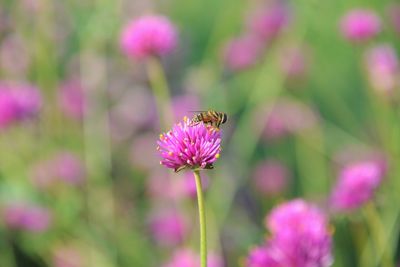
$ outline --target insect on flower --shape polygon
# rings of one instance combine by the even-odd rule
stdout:
[[[194,111],[199,113],[194,115],[190,122],[190,126],[193,126],[198,124],[202,122],[205,124],[210,125],[215,128],[219,129],[220,125],[226,123],[227,119],[227,114],[222,112],[218,112],[214,110],[210,110],[206,111]]]

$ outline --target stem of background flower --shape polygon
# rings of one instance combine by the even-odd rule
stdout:
[[[163,68],[159,59],[154,57],[150,57],[147,61],[147,69],[151,86],[155,99],[157,106],[158,113],[160,121],[161,129],[167,129],[173,122],[173,116],[170,105],[171,101],[170,100],[170,96],[168,86],[163,69]]]
[[[206,224],[205,211],[203,194],[200,174],[198,170],[194,170],[194,174],[196,185],[197,195],[199,214],[200,236],[200,251],[201,267],[207,267],[207,243],[206,228]]]
[[[363,209],[363,213],[368,224],[373,240],[376,245],[376,252],[377,250],[375,261],[373,265],[374,266],[390,267],[394,267],[393,260],[394,260],[393,256],[386,248],[386,233],[382,223],[379,215],[376,210],[376,208],[372,202],[369,202]],[[378,257],[382,254],[382,258]],[[382,262],[378,263],[379,259]]]

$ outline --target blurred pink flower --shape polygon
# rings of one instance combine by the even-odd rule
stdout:
[[[53,254],[53,260],[52,258],[53,266],[56,267],[81,267],[85,266],[80,252],[78,249],[71,246],[63,246],[65,247],[60,247],[55,250]]]
[[[152,235],[159,245],[170,247],[178,245],[182,243],[185,237],[187,230],[187,226],[184,217],[175,210],[165,210],[152,216],[150,220],[150,227]]]
[[[184,95],[174,96],[172,99],[172,108],[175,120],[176,119],[180,119],[186,116],[190,117],[194,115],[196,110],[197,111],[202,110],[200,104],[200,99],[194,95],[191,95],[188,94]]]
[[[315,266],[319,266],[323,267],[332,265],[332,257],[331,253],[332,245],[332,238],[327,219],[323,212],[313,205],[306,202],[301,199],[297,199],[281,204],[274,208],[267,217],[265,222],[272,235],[268,244],[270,252],[274,252],[274,260],[278,260],[281,266],[295,266],[300,267]]]
[[[277,249],[272,246],[266,244],[266,245],[256,247],[250,250],[249,254],[246,259],[245,263],[245,267],[285,267],[282,265],[283,257],[283,253],[281,252]]]
[[[131,21],[126,25],[122,32],[120,42],[122,50],[127,56],[138,59],[146,58],[153,55],[158,56],[165,55],[177,46],[177,31],[174,25],[170,22],[168,18],[160,15],[147,15]]]
[[[395,51],[393,47],[387,44],[377,46],[367,50],[365,57],[365,63],[370,83],[373,89],[379,92],[390,93],[396,88],[400,87],[400,71],[398,59]]]
[[[343,36],[350,41],[355,42],[359,42],[366,41],[376,36],[381,30],[381,23],[380,19],[376,13],[372,10],[366,9],[355,9],[349,11],[341,20],[340,25],[341,31]]]
[[[266,160],[259,163],[255,168],[253,176],[255,189],[261,193],[267,196],[274,196],[278,195],[286,190],[288,184],[289,172],[286,166],[282,163],[276,160]]]
[[[234,71],[238,71],[247,69],[251,67],[256,64],[262,54],[261,45],[258,39],[253,36],[245,35],[232,40],[226,45],[225,50],[225,61],[228,68]]]
[[[300,102],[294,100],[288,99],[281,99],[274,103],[272,107],[265,116],[265,112],[261,112],[256,116],[261,116],[256,118],[255,118],[257,123],[258,123],[267,117],[263,133],[263,136],[268,140],[281,138],[288,135],[295,134],[305,130],[310,129],[316,125],[318,118],[315,112],[308,106]]]
[[[196,253],[191,250],[187,249],[179,249],[181,250],[178,250],[173,254],[172,259],[166,264],[162,266],[164,267],[200,267],[200,259],[198,255]],[[208,256],[207,265],[209,267],[223,267],[224,265],[223,261],[221,257],[211,252]]]
[[[178,184],[178,189],[181,194],[185,197],[195,198],[197,196],[197,192],[195,180],[192,172],[185,172],[183,175],[183,179],[176,179]],[[208,188],[209,184],[209,179],[207,175],[203,174],[201,178],[202,182],[202,189],[204,193]]]
[[[83,183],[85,179],[85,172],[84,167],[80,159],[75,155],[69,152],[60,152],[52,157],[52,158],[38,163],[33,167],[32,172],[31,179],[35,186],[42,189],[46,189],[56,184],[61,182],[66,184],[75,185],[79,185]]]
[[[251,17],[250,26],[250,32],[254,33],[257,36],[263,41],[268,42],[277,37],[280,32],[289,24],[290,18],[290,11],[287,5],[281,1],[277,1],[261,9],[261,11],[255,14]]]
[[[7,204],[4,208],[3,214],[5,222],[8,227],[13,229],[24,230],[31,232],[42,232],[46,231],[49,227],[51,222],[51,216],[50,212],[46,209],[42,207],[32,204],[15,202]]]
[[[308,53],[306,49],[301,47],[292,47],[283,50],[281,57],[280,64],[281,69],[285,76],[290,79],[296,79],[304,78],[308,72],[309,66],[309,57]]]
[[[0,128],[4,128],[10,126],[12,123],[25,120],[30,119],[38,115],[42,102],[41,96],[39,90],[32,86],[27,84],[10,82],[0,82]]]
[[[61,108],[65,115],[73,119],[80,120],[83,118],[86,107],[86,100],[83,88],[79,80],[67,80],[62,83],[59,89],[58,98],[59,104]]]
[[[336,185],[332,192],[331,201],[332,207],[336,210],[343,211],[357,209],[373,198],[374,193],[379,186],[385,174],[385,170],[380,162],[372,161],[367,161],[363,162],[360,162],[347,165],[341,171]]]
[[[171,131],[160,135],[157,149],[162,159],[160,163],[168,168],[172,168],[176,172],[184,168],[197,169],[195,168],[208,169],[213,168],[213,164],[219,157],[221,149],[221,132],[218,130],[201,123],[194,125],[190,125],[190,120],[183,120],[185,121],[174,125]]]
[[[400,4],[392,4],[387,7],[387,13],[393,28],[399,35],[400,33]]]

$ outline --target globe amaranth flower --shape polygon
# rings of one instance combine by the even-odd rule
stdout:
[[[379,92],[390,93],[396,88],[400,86],[400,71],[398,59],[395,51],[393,47],[387,44],[383,44],[372,48],[368,50],[365,55],[365,65],[370,83],[373,89]]]
[[[47,230],[50,225],[51,221],[51,214],[46,208],[35,205],[30,203],[14,202],[15,203],[10,203],[5,206],[3,212],[3,217],[7,226],[12,229],[25,230],[31,232],[42,232]]]
[[[147,15],[131,21],[127,25],[122,32],[120,43],[122,50],[127,56],[138,59],[142,59],[151,56],[159,56],[164,55],[172,51],[175,47],[177,43],[177,31],[174,25],[166,17],[159,15]]]
[[[263,246],[253,249],[250,253],[246,262],[248,267],[286,267],[291,266],[302,267],[317,266],[322,267],[331,266],[332,262],[331,250],[332,244],[332,238],[327,219],[323,213],[313,205],[302,200],[298,199],[280,205],[273,209],[269,216],[266,219],[266,227],[270,230],[271,236]]]
[[[157,148],[162,158],[160,164],[173,169],[177,172],[185,168],[196,169],[213,169],[213,163],[219,158],[221,149],[221,134],[219,130],[213,127],[200,123],[192,126],[190,122],[186,117],[183,122],[174,125],[174,126],[170,132],[160,135]]]
[[[39,90],[33,86],[24,83],[0,82],[0,128],[5,128],[9,126],[13,123],[26,120],[35,117],[38,113],[40,109],[42,102],[41,96]]]
[[[372,198],[376,189],[378,188],[383,178],[385,171],[385,169],[380,162],[374,161],[365,161],[363,162],[353,163],[344,167],[340,173],[338,180],[331,197],[331,204],[334,209],[343,211],[356,209],[360,207]]]
[[[355,42],[359,42],[366,41],[376,36],[381,30],[381,23],[380,19],[374,11],[367,9],[356,9],[348,12],[341,20],[340,25],[341,31],[343,36],[350,41]]]
[[[181,244],[184,239],[187,232],[187,226],[185,218],[178,211],[174,210],[164,210],[157,213],[150,218],[150,228],[152,235],[157,243],[163,246],[169,247]]]
[[[253,36],[249,35],[244,35],[246,36],[239,37],[230,41],[226,46],[225,51],[225,61],[228,68],[234,71],[238,71],[247,69],[256,64],[259,59],[261,55],[262,50],[261,49],[261,45],[259,40]]]

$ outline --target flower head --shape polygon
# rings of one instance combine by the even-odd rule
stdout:
[[[183,123],[175,124],[171,131],[165,134],[161,134],[158,143],[158,149],[162,159],[160,163],[166,167],[174,169],[176,172],[185,168],[196,169],[209,169],[213,168],[213,163],[219,158],[221,149],[221,134],[218,129],[200,123],[196,125],[191,125],[189,120],[185,118]]]
[[[234,71],[238,71],[246,69],[254,65],[258,60],[261,53],[261,46],[259,40],[253,36],[248,35],[231,40],[227,45],[225,49],[225,60],[227,65],[230,69]]]
[[[340,24],[342,35],[347,39],[354,42],[359,42],[366,41],[376,36],[380,32],[381,28],[381,22],[379,18],[374,11],[366,9],[356,9],[348,12],[341,20]]]
[[[350,210],[358,208],[372,198],[375,191],[379,186],[384,175],[384,167],[380,162],[372,161],[367,161],[350,164],[343,168],[339,176],[337,184],[333,191],[331,198],[332,207],[338,210]]]
[[[42,207],[31,204],[25,203],[11,203],[5,206],[3,215],[7,226],[13,229],[25,230],[32,232],[42,232],[48,229],[51,222],[51,217],[50,212],[46,209]]]
[[[121,47],[124,53],[130,57],[141,59],[152,55],[159,56],[169,53],[177,45],[177,31],[174,25],[166,17],[158,15],[147,15],[131,21],[123,30],[121,37]]]
[[[266,195],[277,195],[285,190],[287,186],[288,182],[289,175],[289,171],[286,166],[282,163],[276,160],[267,160],[260,163],[256,166],[253,176],[255,188],[258,191]]]
[[[395,50],[389,45],[379,45],[381,46],[374,47],[366,52],[365,59],[366,68],[371,85],[375,90],[389,93],[393,91],[396,87],[400,85],[400,71],[398,59]]]
[[[175,210],[168,210],[166,211],[160,212],[153,216],[150,220],[150,228],[154,238],[160,245],[168,246],[168,247],[180,244],[184,239],[186,232],[187,228],[185,218]]]
[[[269,229],[272,236],[267,240],[266,244],[251,250],[246,262],[246,267],[285,267],[289,266],[304,267],[315,266],[326,267],[332,265],[331,248],[332,239],[327,220],[324,214],[316,207],[300,199],[298,199],[280,205],[272,210],[270,214],[266,219],[266,225]]]

